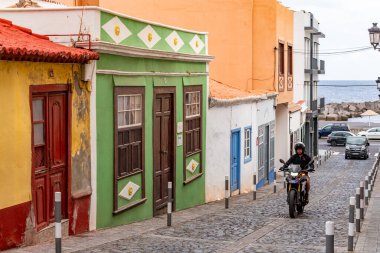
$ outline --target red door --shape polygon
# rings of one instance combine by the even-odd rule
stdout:
[[[66,219],[67,179],[67,93],[55,93],[40,93],[33,94],[32,101],[32,128],[33,136],[32,140],[33,148],[33,183],[32,187],[33,191],[33,202],[35,210],[37,230],[46,227],[50,222],[54,222],[54,193],[59,190],[62,194],[62,217]]]

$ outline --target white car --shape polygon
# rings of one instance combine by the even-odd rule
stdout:
[[[357,135],[360,136],[364,136],[368,138],[366,139],[380,139],[380,127],[376,127],[378,128],[372,128],[366,131],[359,132]]]

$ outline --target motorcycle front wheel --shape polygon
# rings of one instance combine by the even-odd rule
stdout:
[[[297,194],[295,190],[291,190],[289,193],[289,214],[291,218],[296,218],[297,214],[297,209],[296,211],[297,205],[296,207],[297,199]]]

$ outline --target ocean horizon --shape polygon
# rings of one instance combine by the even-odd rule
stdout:
[[[318,88],[318,97],[325,97],[326,104],[331,103],[354,102],[370,102],[379,100],[379,92],[377,89],[375,80],[320,80]]]

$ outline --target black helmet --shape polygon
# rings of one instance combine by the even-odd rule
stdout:
[[[294,148],[297,153],[298,148],[299,149],[302,149],[303,152],[305,152],[305,148],[306,148],[304,143],[300,142],[299,142],[295,144]]]

